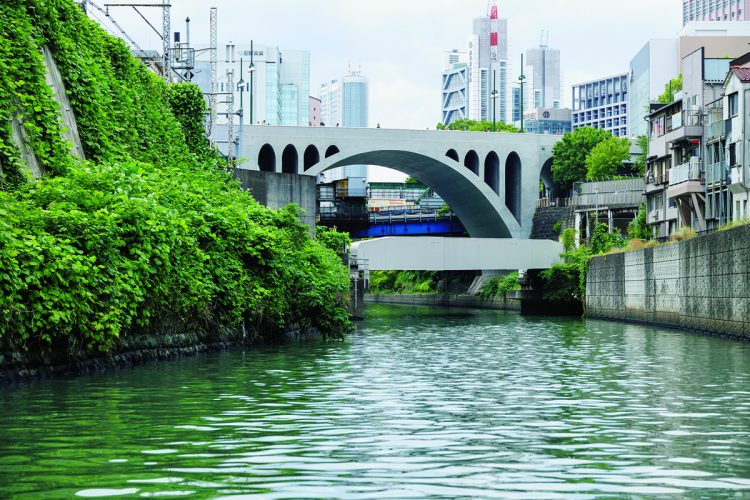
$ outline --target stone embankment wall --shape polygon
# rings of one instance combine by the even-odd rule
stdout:
[[[480,296],[461,294],[456,295],[446,294],[369,294],[365,295],[365,303],[416,305],[448,307],[457,307],[483,309],[504,310],[520,311],[521,307],[521,301],[515,297],[514,292],[509,292],[507,299],[498,298],[483,300]]]
[[[728,335],[750,339],[750,226],[743,226],[684,241],[630,252],[607,255],[591,259],[587,276],[586,313],[589,318],[634,321],[709,333]]]

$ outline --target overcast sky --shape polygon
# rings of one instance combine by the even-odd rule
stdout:
[[[247,43],[251,40],[285,49],[307,49],[311,55],[311,94],[317,96],[320,83],[345,75],[349,64],[362,70],[370,82],[370,125],[380,124],[388,128],[434,128],[440,117],[440,78],[443,51],[454,48],[465,49],[473,18],[487,13],[488,0],[172,0],[172,31],[184,31],[184,17],[191,17],[191,37],[193,45],[209,44],[209,7],[218,6],[219,48],[228,42]],[[549,31],[549,46],[561,50],[563,89],[563,105],[570,105],[571,84],[627,71],[629,61],[649,38],[673,38],[681,27],[681,0],[499,0],[500,16],[508,19],[511,59],[511,75],[517,78],[521,52],[539,44],[542,30]],[[153,31],[129,9],[113,8],[112,15],[143,48],[160,48],[160,43]],[[160,9],[143,9],[155,26],[160,27]],[[96,0],[101,6],[106,0]]]

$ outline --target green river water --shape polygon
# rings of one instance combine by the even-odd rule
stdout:
[[[345,342],[315,340],[270,347],[239,349],[101,374],[0,387],[0,498],[143,497],[174,496],[192,498],[627,498],[750,498],[750,344],[634,325],[567,319],[529,319],[511,313],[368,305],[367,318]]]

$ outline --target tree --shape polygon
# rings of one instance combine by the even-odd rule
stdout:
[[[674,100],[674,94],[682,90],[683,88],[683,82],[682,73],[676,78],[671,80],[665,85],[665,89],[663,93],[656,99],[659,104],[671,104]]]
[[[553,148],[553,162],[551,168],[554,182],[563,189],[570,189],[573,183],[585,180],[587,172],[586,159],[591,150],[599,143],[611,137],[610,133],[606,130],[589,127],[582,127],[570,132],[565,133],[562,138]]]
[[[404,183],[407,184],[421,184],[421,182],[415,178],[411,176],[409,176],[405,179]]]
[[[439,122],[436,127],[439,130],[479,131],[492,131],[492,122],[487,120],[479,121],[463,118],[454,121],[447,126]],[[496,132],[519,133],[519,129],[511,125],[498,121],[495,125]]]
[[[643,176],[645,175],[645,165],[648,155],[649,141],[648,136],[644,135],[639,135],[636,140],[638,145],[641,150],[641,154],[639,156],[636,161],[634,161],[631,168],[633,172]]]
[[[641,204],[637,216],[628,224],[627,228],[628,238],[635,238],[645,240],[650,240],[653,236],[651,228],[647,225],[647,215],[646,204]]]
[[[586,179],[591,180],[600,179],[614,175],[623,161],[629,158],[630,142],[627,138],[623,137],[619,138],[613,136],[597,144],[590,152],[586,159],[586,164],[587,172]]]

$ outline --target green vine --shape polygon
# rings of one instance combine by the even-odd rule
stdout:
[[[0,5],[0,108],[7,124],[0,128],[0,162],[8,189],[0,192],[0,341],[7,347],[30,350],[61,349],[110,349],[120,336],[156,332],[194,331],[209,336],[220,331],[244,328],[263,336],[273,336],[290,329],[316,328],[326,335],[341,335],[351,327],[346,307],[349,299],[349,275],[336,254],[308,236],[308,228],[300,223],[298,208],[271,211],[255,202],[224,169],[216,168],[220,160],[203,137],[204,103],[195,85],[168,85],[133,56],[123,42],[108,35],[71,0],[9,0]],[[75,161],[65,139],[52,89],[46,84],[42,47],[49,47],[64,81],[87,161]],[[23,164],[8,121],[14,117],[21,123],[46,176],[36,182],[24,182]]]

